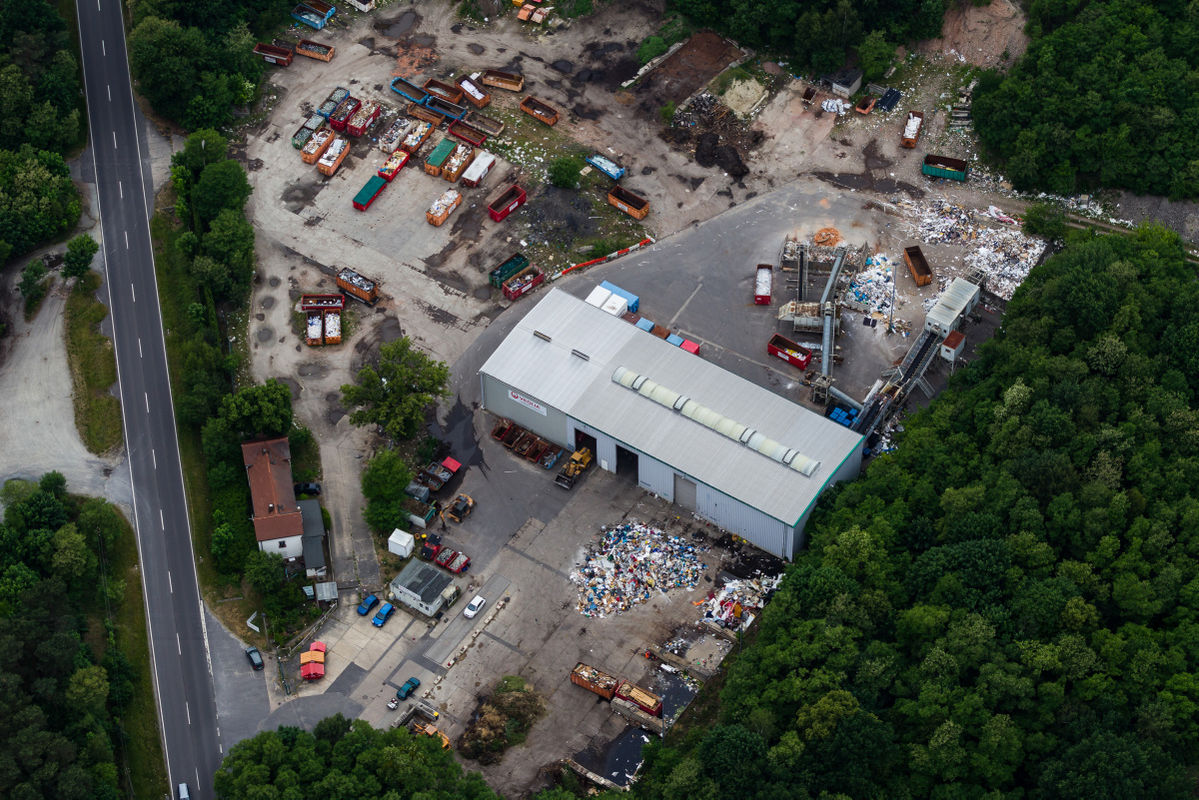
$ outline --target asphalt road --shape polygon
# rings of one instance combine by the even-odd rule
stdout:
[[[82,0],[77,6],[90,129],[103,237],[102,251],[112,321],[126,443],[133,487],[133,504],[160,721],[173,797],[176,784],[187,781],[196,800],[212,797],[212,777],[220,762],[213,684],[202,607],[198,591],[148,225],[149,192],[129,74],[120,4],[115,0]]]

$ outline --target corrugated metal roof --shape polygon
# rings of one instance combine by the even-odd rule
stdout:
[[[790,525],[796,523],[843,460],[859,446],[862,437],[848,429],[606,313],[556,288],[547,294],[506,337],[480,371],[712,487]],[[807,476],[733,438],[612,380],[619,366],[632,371],[784,446],[821,463]]]
[[[953,327],[956,320],[977,294],[979,290],[977,286],[962,278],[955,278],[938,300],[936,304],[929,312],[926,318],[926,327],[930,322],[940,329],[949,329]]]

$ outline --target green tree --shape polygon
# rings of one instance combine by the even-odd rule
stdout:
[[[63,271],[64,277],[75,278],[81,277],[89,271],[95,255],[100,247],[89,234],[80,234],[69,241],[64,259]]]
[[[70,177],[69,170],[61,155],[24,145],[18,152],[0,150],[0,255],[21,256],[42,243],[64,233],[77,224],[81,211],[81,203]]]
[[[439,398],[448,396],[447,387],[449,371],[445,363],[433,360],[413,347],[412,343],[406,336],[381,346],[377,363],[363,367],[356,376],[357,383],[342,385],[341,390],[344,404],[353,410],[349,420],[356,425],[376,424],[393,440],[406,440],[416,436],[427,411]]]
[[[239,211],[224,209],[216,216],[202,241],[205,254],[225,267],[225,274],[228,287],[225,293],[217,293],[219,299],[242,299],[249,288],[254,268],[254,231],[252,226]]]
[[[404,490],[412,479],[412,472],[399,454],[394,450],[387,449],[381,451],[368,462],[361,479],[362,492],[367,501],[363,517],[376,532],[388,533],[396,528],[407,529],[407,513],[402,506],[406,496]]]
[[[240,214],[252,190],[243,168],[235,160],[226,160],[206,165],[203,169],[191,195],[191,204],[204,227],[212,223],[222,211],[228,209]]]
[[[174,21],[148,15],[130,31],[128,42],[130,68],[140,91],[158,112],[171,119],[178,121],[184,121],[190,103],[200,90],[200,76],[212,59],[213,49],[198,28],[184,27]]]
[[[109,684],[107,674],[102,666],[95,665],[78,668],[71,677],[66,692],[66,700],[82,713],[91,713],[99,718],[108,700]]]
[[[39,302],[46,294],[46,289],[43,280],[47,274],[47,270],[43,262],[39,259],[28,263],[21,273],[21,278],[18,287],[25,300],[25,306],[27,311]]]
[[[581,171],[584,166],[583,160],[576,156],[563,156],[552,161],[548,167],[549,180],[555,187],[572,189],[578,186]]]
[[[887,42],[882,31],[875,30],[870,32],[857,47],[859,62],[865,81],[872,81],[882,77],[894,59],[896,46]]]

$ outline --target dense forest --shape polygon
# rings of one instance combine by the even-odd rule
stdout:
[[[890,42],[903,42],[938,36],[949,0],[817,0],[782,2],[775,0],[742,0],[732,5],[711,0],[670,0],[669,7],[680,12],[697,26],[713,28],[729,35],[742,45],[785,55],[799,68],[809,68],[821,72],[834,70],[845,64],[849,50],[857,48],[871,32],[877,32]]]
[[[232,118],[234,106],[244,106],[254,99],[265,64],[253,52],[256,34],[272,29],[283,19],[288,6],[269,0],[246,0],[242,3],[225,0],[136,0],[131,3],[134,25],[128,40],[130,68],[139,90],[158,114],[191,130],[226,125]]]
[[[1021,190],[1048,190],[1063,195],[1104,186],[1180,198],[1199,198],[1199,142],[1193,134],[1199,125],[1199,4],[1185,0],[1162,0],[1150,4],[1141,0],[1035,0],[1029,5],[1031,46],[1008,75],[988,74],[980,82],[972,105],[976,129],[986,151],[995,156],[1014,185]]]
[[[124,582],[108,573],[107,556],[126,527],[111,506],[101,500],[77,498],[67,494],[63,475],[51,472],[36,483],[11,482],[3,488],[4,520],[0,528],[0,720],[0,796],[12,800],[114,800],[122,796],[113,748],[125,735],[119,718],[133,695],[134,670],[121,649],[117,630],[103,628],[105,608],[120,605],[124,595]]]
[[[756,641],[733,661],[721,697],[719,723],[674,747],[651,748],[635,794],[647,798],[874,798],[1179,798],[1192,796],[1199,703],[1199,338],[1199,288],[1176,235],[1148,227],[1129,237],[1074,234],[1066,249],[1033,271],[1011,301],[1001,332],[926,410],[907,420],[899,447],[820,505],[810,525],[811,541],[764,612]]]
[[[319,722],[311,733],[292,727],[265,732],[235,745],[226,756],[215,778],[216,797],[226,800],[305,800],[309,798],[372,798],[382,800],[499,800],[477,772],[464,774],[448,750],[443,750],[433,737],[410,734],[404,727],[378,731],[362,720],[350,722],[339,714]]]
[[[71,48],[71,34],[63,17],[45,0],[0,3],[0,263],[29,252],[42,243],[68,232],[78,221],[81,211],[80,199],[70,179],[63,155],[82,144],[83,124],[83,97],[78,75],[79,67]]]

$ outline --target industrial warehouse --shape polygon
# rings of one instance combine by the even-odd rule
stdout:
[[[483,407],[549,440],[571,447],[591,447],[601,469],[636,477],[638,485],[780,557],[791,559],[803,544],[803,527],[820,493],[834,482],[856,476],[862,461],[862,436],[556,288],[522,319],[480,369]]]

